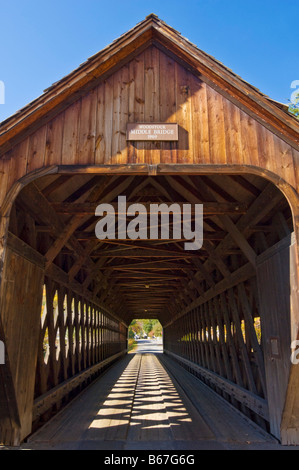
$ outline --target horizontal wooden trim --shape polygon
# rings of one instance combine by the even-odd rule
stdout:
[[[257,262],[256,260],[257,265],[259,265],[264,262],[266,261],[274,255],[295,243],[295,235],[293,231],[292,233],[284,238],[257,257]]]
[[[111,244],[122,245],[128,252],[132,252],[137,249],[143,250],[143,254],[142,257],[147,256],[146,251],[153,253],[155,250],[157,254],[159,251],[166,256],[170,256],[174,255],[179,256],[186,258],[190,257],[193,258],[197,256],[193,253],[191,254],[187,252],[182,254],[182,252],[168,250],[158,249],[156,245],[151,246],[143,245],[141,241],[148,241],[148,238],[146,239],[139,238],[134,240],[128,238],[122,239],[118,238],[114,240],[109,239],[105,239],[105,243],[109,243]],[[94,240],[99,240],[96,236],[95,231],[91,232],[83,231],[75,231],[74,234],[77,240],[85,241]],[[227,232],[215,231],[209,231],[211,232],[204,231],[203,240],[223,240],[227,234]],[[39,231],[49,232],[51,231],[51,227],[44,227]],[[187,241],[183,238],[175,241],[172,237],[172,239],[167,239],[176,242],[177,241]],[[107,252],[101,252],[101,257],[106,256]],[[114,253],[111,252],[111,257],[114,257]],[[157,240],[160,242],[162,240]],[[166,239],[162,239],[165,241]]]
[[[229,395],[253,411],[266,420],[269,421],[269,415],[268,404],[266,400],[258,396],[228,380],[209,370],[178,355],[167,350],[164,350],[164,354],[165,353],[172,357],[177,361],[185,365],[201,375],[200,376],[208,380],[212,384],[216,386]]]
[[[223,203],[213,202],[200,202],[203,206],[203,215],[234,214],[239,214],[246,213],[249,205],[242,203],[231,203],[227,202]],[[54,203],[50,203],[57,213],[83,215],[95,215],[96,208],[100,202],[70,203]],[[175,201],[170,203],[150,202],[140,202],[137,204],[142,204],[145,208],[147,213],[150,212],[152,204],[165,207],[165,206],[170,207],[174,204],[179,206],[180,210],[184,209],[183,205],[188,204],[188,201],[182,202],[177,202]],[[115,214],[118,214],[118,203],[113,202],[108,204],[114,209]],[[127,202],[126,205],[126,211],[133,204],[137,203]],[[194,214],[194,207],[191,205],[191,213]],[[161,213],[169,213],[168,209],[167,209]]]
[[[81,372],[77,374],[73,377],[69,379],[58,385],[46,393],[34,400],[33,409],[33,421],[34,421],[48,410],[65,396],[86,380],[90,378],[91,376],[110,364],[120,358],[128,352],[125,350],[120,352]]]
[[[126,174],[133,173],[131,174],[141,175],[148,174],[150,170],[151,165],[147,164],[114,164],[92,165],[82,165],[58,165],[58,173],[61,174],[108,174]]]
[[[16,236],[12,233],[8,231],[7,243],[7,247],[9,248],[17,254],[22,257],[44,270],[45,268],[45,258],[37,251]]]

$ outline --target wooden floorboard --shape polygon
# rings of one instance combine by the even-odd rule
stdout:
[[[118,450],[174,450],[264,448],[276,449],[280,447],[277,441],[243,417],[199,380],[165,355],[146,353],[129,354],[114,365],[83,393],[24,443],[20,449],[45,449],[87,450],[91,449]]]

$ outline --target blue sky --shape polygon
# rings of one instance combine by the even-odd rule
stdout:
[[[46,88],[76,68],[89,57],[102,49],[153,12],[200,48],[213,56],[264,93],[277,101],[287,103],[293,90],[290,87],[292,81],[299,80],[299,47],[298,30],[299,2],[294,0],[155,0],[50,0],[0,0],[0,80],[5,84],[5,103],[0,105],[0,121],[5,119],[34,99],[41,95]]]

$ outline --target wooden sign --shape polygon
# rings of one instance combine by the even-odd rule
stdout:
[[[172,123],[127,123],[127,140],[130,141],[178,141],[178,124]]]

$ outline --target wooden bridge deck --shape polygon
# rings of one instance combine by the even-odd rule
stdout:
[[[281,447],[275,440],[241,415],[200,381],[164,354],[154,354],[143,348],[143,353],[129,354],[111,368],[84,392],[23,444],[20,449],[87,450],[91,449],[118,450],[186,450],[209,449],[246,449],[250,448],[275,449]]]

